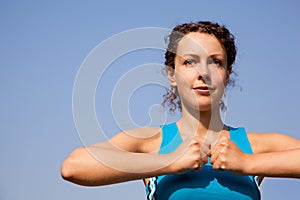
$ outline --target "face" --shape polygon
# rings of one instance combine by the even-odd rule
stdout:
[[[202,111],[207,111],[219,107],[219,103],[229,78],[229,70],[227,70],[227,62],[226,51],[220,42],[213,35],[197,32],[193,32],[187,34],[179,41],[175,59],[175,73],[169,72],[168,76],[172,86],[177,87],[182,104],[183,109],[188,107]]]

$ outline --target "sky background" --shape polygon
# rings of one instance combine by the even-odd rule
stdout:
[[[299,0],[270,0],[262,1],[256,0],[249,2],[236,0],[202,1],[117,1],[113,0],[105,1],[32,1],[18,1],[0,0],[0,122],[0,156],[1,160],[0,175],[0,200],[17,200],[24,199],[37,200],[70,199],[74,200],[91,199],[124,199],[140,200],[145,198],[144,187],[141,181],[134,181],[110,186],[89,188],[75,185],[62,180],[60,173],[60,165],[72,150],[84,144],[76,130],[72,110],[72,94],[77,72],[86,57],[98,44],[111,36],[130,29],[144,27],[157,27],[170,28],[183,22],[206,20],[216,21],[227,26],[235,36],[238,49],[237,59],[233,69],[237,72],[237,86],[226,93],[228,97],[226,123],[232,126],[245,126],[248,131],[267,132],[271,131],[283,133],[300,139],[299,127],[300,93],[299,79],[300,69],[300,49]],[[163,63],[163,51],[145,51],[130,53],[115,61],[98,84],[95,98],[97,117],[104,126],[105,133],[109,137],[117,133],[118,129],[114,123],[110,108],[111,90],[121,76],[133,67],[147,63]],[[145,86],[135,92],[130,101],[130,109],[134,121],[138,124],[146,124],[149,119],[147,111],[152,104],[160,104],[163,88],[156,86]],[[281,200],[286,198],[298,199],[300,195],[300,181],[293,179],[273,179],[266,178],[261,186],[263,199]]]

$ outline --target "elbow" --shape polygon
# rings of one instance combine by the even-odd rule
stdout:
[[[80,167],[78,164],[81,162],[79,160],[82,149],[83,148],[78,148],[69,155],[64,161],[61,166],[60,172],[61,176],[64,180],[69,181],[74,183],[76,182],[75,180],[78,175],[78,171]]]
[[[86,149],[86,147],[80,147],[72,152],[63,162],[61,166],[60,173],[62,178],[67,181],[71,182],[78,185],[85,186],[97,186],[104,185],[103,182],[103,176],[105,172],[103,172],[103,168],[99,167],[99,162],[94,159],[89,153]],[[99,173],[95,173],[96,170]]]
[[[60,170],[61,176],[62,178],[67,181],[73,182],[72,180],[74,179],[75,173],[74,166],[72,165],[72,161],[70,161],[70,158],[67,158],[63,163],[61,167],[61,172]]]

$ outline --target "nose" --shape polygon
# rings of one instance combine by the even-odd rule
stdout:
[[[196,71],[197,69],[198,75],[198,80],[202,80],[205,81],[209,80],[209,74],[208,65],[204,63],[202,64],[201,64],[197,67]]]

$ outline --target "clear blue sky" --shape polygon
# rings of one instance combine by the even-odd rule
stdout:
[[[246,2],[237,0],[201,1],[182,1],[178,4],[174,1],[68,1],[16,1],[0,0],[0,7],[0,89],[1,93],[0,104],[0,124],[1,144],[0,148],[1,166],[0,199],[7,200],[29,199],[36,200],[70,199],[74,200],[91,199],[118,199],[122,198],[134,200],[144,199],[144,188],[141,181],[137,181],[110,186],[91,188],[77,186],[62,180],[59,173],[61,163],[74,148],[83,145],[77,133],[73,119],[72,108],[72,93],[77,71],[90,51],[102,41],[115,34],[129,29],[143,27],[159,27],[170,28],[182,22],[202,20],[212,20],[226,25],[235,34],[238,47],[238,54],[235,69],[238,74],[237,84],[241,86],[242,90],[237,87],[228,92],[228,111],[226,121],[233,126],[244,126],[250,131],[266,132],[271,131],[284,133],[300,139],[299,127],[300,93],[299,78],[300,38],[299,11],[300,3],[295,0],[282,1],[276,0]],[[300,181],[288,179],[267,179],[262,183],[263,199],[279,200],[287,198],[298,199],[300,195]],[[149,58],[139,58],[137,62],[132,55],[128,55],[127,67],[121,69],[123,62],[116,62],[108,75],[107,83],[112,84],[110,77],[120,76],[135,65],[152,62],[163,63],[163,54],[149,53]],[[101,105],[96,104],[99,119],[105,120],[106,128],[111,130],[110,136],[116,133],[109,113],[103,116]],[[160,103],[161,93],[146,87],[151,92],[134,95],[136,98],[153,99],[154,103]],[[133,119],[148,119],[147,112],[135,112]],[[102,96],[97,93],[96,100],[100,100]],[[142,104],[138,104],[140,110],[145,109]]]

